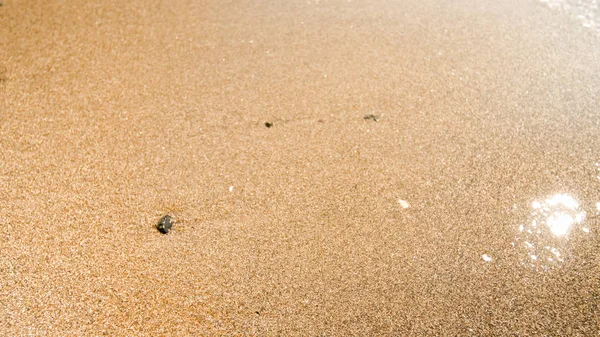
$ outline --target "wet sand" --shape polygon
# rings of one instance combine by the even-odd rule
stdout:
[[[256,336],[598,335],[600,318],[600,232],[597,204],[600,200],[600,107],[600,38],[575,20],[533,1],[238,1],[29,1],[6,1],[0,10],[0,330],[4,336]],[[172,231],[164,236],[154,227],[165,213],[177,218]],[[362,118],[372,113],[378,120]]]

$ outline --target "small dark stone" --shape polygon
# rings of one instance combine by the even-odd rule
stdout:
[[[159,231],[164,234],[167,234],[171,229],[174,222],[174,221],[170,215],[165,215],[165,216],[161,218],[157,226],[158,231]]]
[[[273,123],[269,122],[265,122],[265,126],[268,128],[271,128],[273,125]]]
[[[364,118],[366,120],[372,120],[376,122],[379,120],[379,116],[372,114],[367,114],[369,115],[365,115]]]

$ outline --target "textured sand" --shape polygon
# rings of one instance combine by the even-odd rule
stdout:
[[[600,198],[600,99],[600,38],[571,18],[530,0],[482,1],[360,1],[135,1],[5,1],[0,11],[0,331],[3,336],[256,336],[600,335],[600,231],[596,205]],[[579,202],[579,206],[560,206],[568,218],[585,212],[585,220],[575,221],[565,236],[554,236],[543,223],[534,229],[533,221],[550,221],[531,207],[560,192]],[[167,212],[178,218],[172,232],[164,236],[153,227]],[[368,113],[380,116],[378,121],[362,119]]]

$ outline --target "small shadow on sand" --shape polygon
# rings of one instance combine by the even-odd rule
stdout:
[[[0,83],[8,80],[7,70],[4,66],[0,66]]]

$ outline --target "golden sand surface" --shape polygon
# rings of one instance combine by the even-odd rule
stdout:
[[[600,37],[565,15],[530,0],[409,0],[171,1],[111,0],[100,1],[4,0],[0,12],[0,336],[487,336],[518,335],[599,336],[600,315],[600,179]],[[177,218],[171,233],[163,235],[154,227],[165,213]]]

